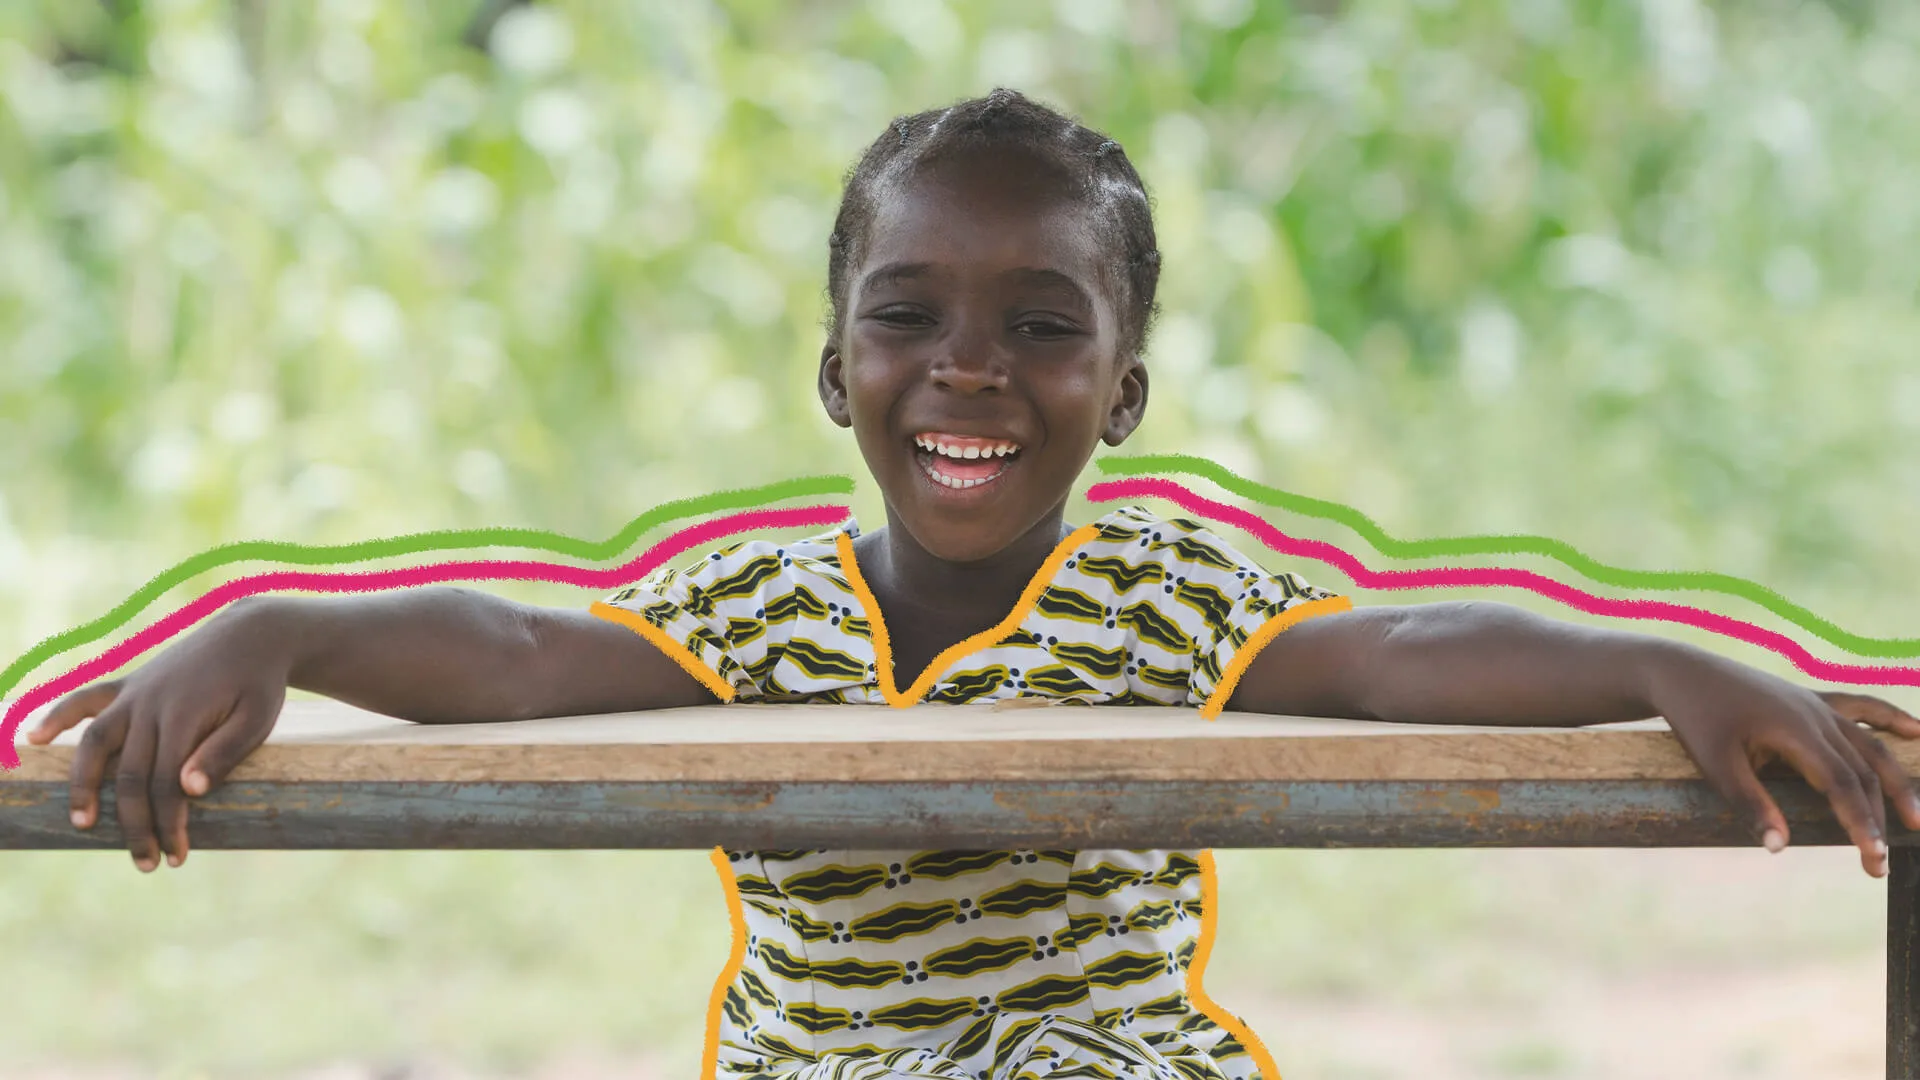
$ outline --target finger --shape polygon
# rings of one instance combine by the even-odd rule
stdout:
[[[1735,809],[1768,850],[1776,853],[1785,847],[1789,837],[1787,822],[1771,795],[1758,778],[1753,763],[1738,745],[1730,745],[1725,754],[1713,759],[1711,769],[1706,770],[1708,780]]]
[[[157,722],[150,713],[135,714],[131,723],[115,775],[117,811],[126,845],[137,866],[144,872],[150,872],[158,866],[157,842],[153,832],[153,817],[149,799],[149,780],[157,747]]]
[[[1854,845],[1860,849],[1864,866],[1872,873],[1885,862],[1885,842],[1876,830],[1873,816],[1855,773],[1833,750],[1824,737],[1796,728],[1766,740],[1766,745],[1803,776],[1810,785],[1827,797],[1835,814]]]
[[[1849,722],[1838,725],[1843,737],[1847,739],[1877,775],[1882,789],[1892,801],[1903,823],[1910,829],[1920,829],[1920,795],[1901,763],[1881,741],[1869,732]]]
[[[271,692],[260,692],[243,696],[226,718],[201,741],[180,770],[182,787],[190,795],[203,795],[225,781],[231,770],[267,740],[284,704],[285,688],[281,687]]]
[[[164,716],[158,726],[157,747],[148,792],[153,811],[157,840],[170,866],[179,867],[186,859],[188,803],[181,786],[182,764],[208,730],[219,724],[230,709],[204,710],[197,715],[184,712],[174,712]]]
[[[1897,706],[1874,696],[1843,692],[1822,692],[1818,694],[1832,710],[1848,721],[1866,724],[1877,729],[1889,731],[1907,738],[1920,738],[1920,720]]]
[[[1821,733],[1847,768],[1851,769],[1860,785],[1862,793],[1871,812],[1876,836],[1884,839],[1886,832],[1885,800],[1878,776],[1860,752],[1842,731],[1843,727],[1858,732],[1864,730],[1854,724],[1831,716],[1819,718]]]
[[[97,716],[118,697],[122,684],[119,679],[90,685],[69,693],[44,715],[40,721],[28,734],[28,741],[34,745],[45,745],[59,735],[87,718]]]
[[[70,818],[77,828],[90,828],[97,819],[99,795],[109,761],[119,752],[124,742],[131,716],[130,707],[118,700],[96,716],[83,733],[70,765]]]

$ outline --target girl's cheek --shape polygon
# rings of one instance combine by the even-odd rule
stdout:
[[[850,383],[856,380],[869,383],[886,381],[901,365],[903,360],[902,352],[895,343],[886,340],[877,334],[856,332],[849,336],[848,347],[843,366],[847,373],[846,377]]]

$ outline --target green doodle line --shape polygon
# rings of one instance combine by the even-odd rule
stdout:
[[[667,502],[640,514],[609,539],[596,543],[544,530],[501,528],[435,531],[340,545],[310,545],[270,541],[237,542],[210,549],[159,574],[104,616],[42,641],[0,672],[0,698],[13,689],[34,669],[54,657],[114,633],[170,589],[207,571],[246,560],[269,560],[302,565],[331,565],[428,552],[488,547],[515,547],[547,551],[590,562],[609,561],[627,550],[639,536],[668,522],[793,498],[852,493],[855,482],[845,474],[801,478]],[[1752,581],[1716,572],[1638,571],[1603,564],[1563,542],[1530,535],[1470,536],[1407,541],[1394,538],[1363,513],[1341,504],[1280,490],[1245,478],[1208,459],[1182,453],[1099,458],[1094,464],[1103,474],[1181,473],[1200,476],[1237,495],[1300,515],[1335,522],[1353,531],[1383,555],[1401,559],[1502,554],[1533,554],[1552,559],[1600,584],[1642,590],[1716,592],[1748,600],[1830,643],[1862,657],[1897,658],[1920,656],[1920,638],[1872,638],[1852,633]]]
[[[338,545],[311,545],[274,541],[246,541],[222,545],[192,557],[161,573],[103,616],[42,641],[0,672],[1,699],[33,670],[55,656],[103,638],[130,622],[140,611],[179,584],[207,571],[247,560],[266,560],[303,565],[334,565],[429,552],[489,547],[514,547],[546,551],[586,561],[605,562],[620,556],[643,534],[662,525],[682,519],[760,506],[785,499],[849,494],[855,489],[852,477],[840,474],[806,477],[667,502],[642,513],[606,541],[592,542],[549,531],[519,528],[486,528],[435,531]]]
[[[1563,542],[1531,535],[1465,536],[1411,541],[1395,539],[1363,513],[1341,504],[1276,489],[1245,478],[1208,459],[1186,454],[1150,454],[1098,459],[1095,464],[1105,474],[1180,473],[1200,476],[1239,496],[1301,515],[1335,522],[1353,531],[1383,555],[1404,559],[1470,555],[1533,554],[1556,560],[1596,583],[1640,590],[1717,592],[1750,601],[1834,645],[1860,656],[1895,658],[1920,657],[1920,638],[1873,638],[1852,633],[1800,607],[1773,590],[1749,580],[1717,572],[1639,571],[1603,564]]]

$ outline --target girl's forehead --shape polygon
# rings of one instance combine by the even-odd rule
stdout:
[[[1101,260],[1109,255],[1100,241],[1100,223],[1093,207],[1056,179],[1029,170],[967,167],[925,171],[887,185],[878,193],[861,263],[868,268],[901,263],[923,264],[950,270],[1025,267],[1051,269],[1081,280],[1090,290],[1099,283]]]

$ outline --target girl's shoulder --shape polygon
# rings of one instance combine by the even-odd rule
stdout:
[[[661,566],[632,587],[622,590],[610,602],[618,603],[639,590],[657,594],[691,591],[712,595],[745,597],[776,591],[788,591],[796,584],[828,585],[851,589],[841,566],[838,536],[858,537],[860,529],[851,517],[833,529],[801,538],[785,540],[750,538],[726,544],[680,566]]]
[[[1111,557],[1121,557],[1132,564],[1156,563],[1170,569],[1175,567],[1219,571],[1232,575],[1237,572],[1266,572],[1261,565],[1209,529],[1203,522],[1187,517],[1162,518],[1140,505],[1128,505],[1111,510],[1092,524],[1096,535],[1086,544],[1088,551]]]
[[[1258,615],[1299,602],[1330,598],[1336,594],[1317,587],[1293,570],[1269,568],[1211,530],[1203,521],[1187,517],[1162,518],[1143,507],[1134,504],[1113,510],[1094,523],[1095,535],[1065,567],[1078,584],[1099,586],[1120,595],[1147,584],[1145,600],[1169,611],[1183,603],[1201,608],[1215,621],[1224,609],[1243,606],[1250,615]]]
[[[849,518],[832,529],[805,537],[780,541],[757,538],[742,540],[717,548],[688,569],[698,569],[704,566],[734,566],[770,557],[778,558],[783,565],[800,565],[810,568],[818,566],[837,570],[840,564],[838,537],[844,535],[851,539],[861,535],[855,519]]]

